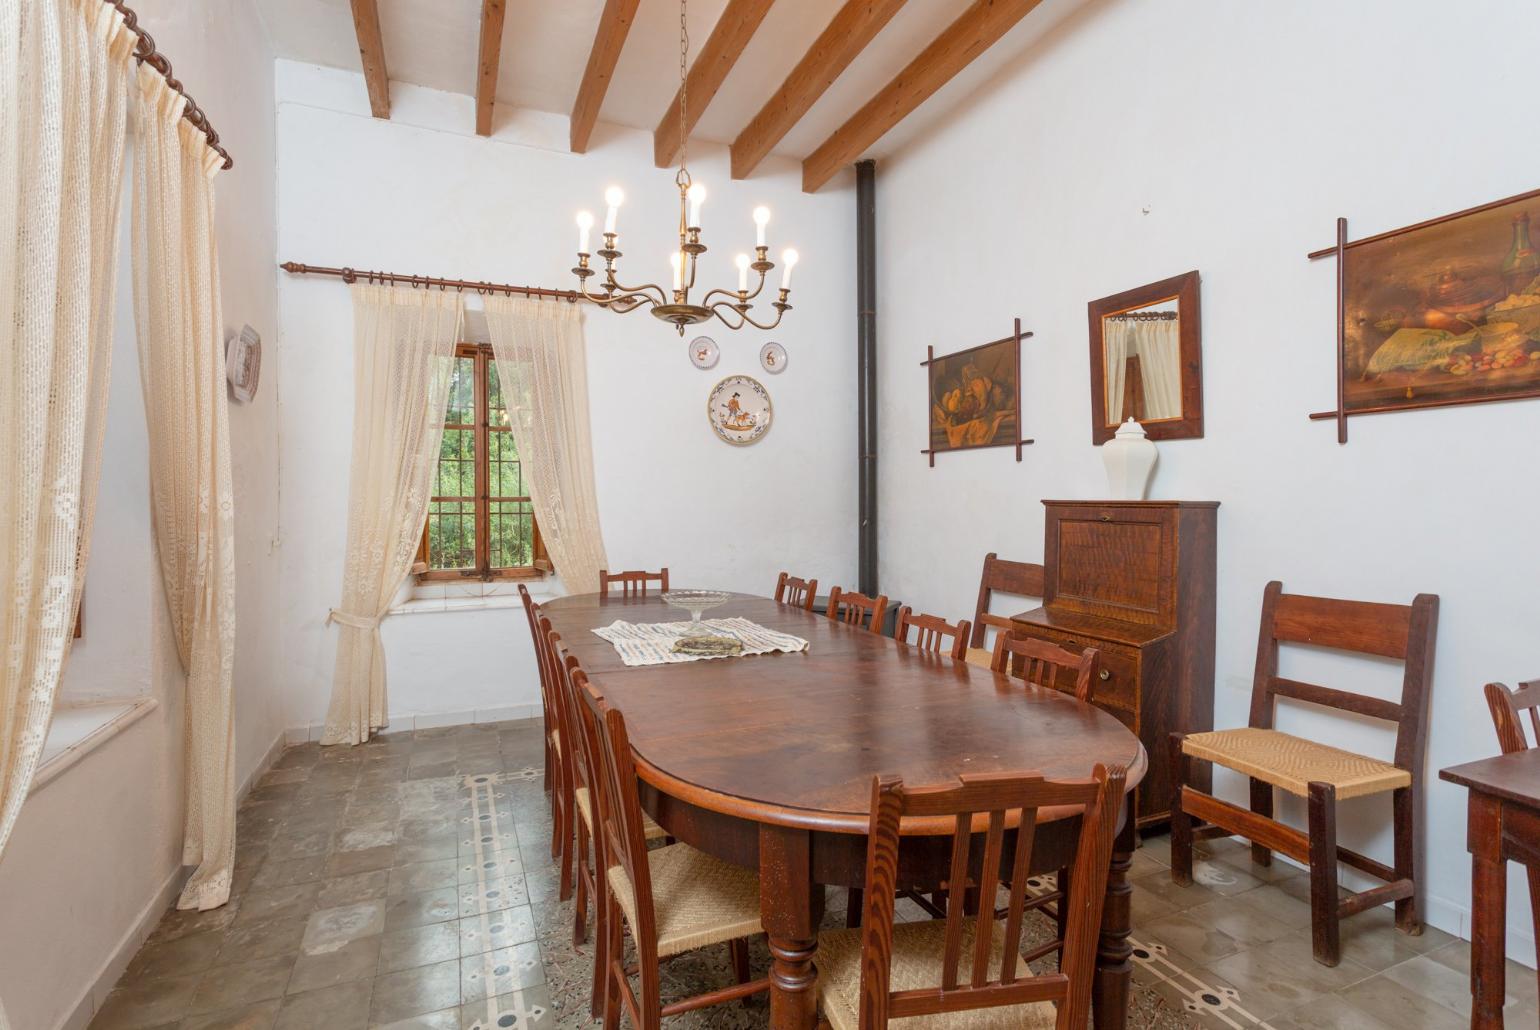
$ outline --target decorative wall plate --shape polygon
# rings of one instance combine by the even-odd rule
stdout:
[[[689,355],[691,362],[699,369],[709,369],[715,366],[719,359],[720,353],[718,345],[708,336],[700,336],[691,340],[689,346]]]
[[[250,403],[254,397],[259,383],[262,352],[261,338],[253,327],[246,324],[238,335],[232,335],[226,342],[226,374],[232,395],[240,403]]]
[[[715,433],[724,441],[739,446],[751,444],[763,437],[771,426],[773,415],[771,400],[763,385],[753,378],[742,375],[733,375],[723,379],[714,387],[708,399],[707,409],[708,419]]]
[[[781,344],[772,341],[765,344],[760,350],[760,359],[762,367],[771,374],[777,374],[784,370],[787,362],[787,352]]]

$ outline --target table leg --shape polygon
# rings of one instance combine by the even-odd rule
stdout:
[[[1126,1027],[1132,974],[1132,947],[1128,939],[1131,929],[1131,886],[1127,881],[1137,840],[1133,792],[1128,793],[1123,825],[1114,842],[1106,888],[1093,989],[1093,1025],[1096,1030],[1122,1030]]]
[[[817,944],[817,930],[822,918],[823,892],[820,885],[813,883],[811,874],[810,835],[804,831],[762,824],[759,839],[762,924],[767,933],[772,962],[770,972],[770,1027],[774,1030],[813,1030],[817,1022],[816,970],[813,965]]]
[[[1507,869],[1501,843],[1501,804],[1497,799],[1471,792],[1468,816],[1468,847],[1472,854],[1472,923],[1471,986],[1473,998],[1471,1026],[1474,1030],[1500,1030],[1504,1025],[1506,898]]]

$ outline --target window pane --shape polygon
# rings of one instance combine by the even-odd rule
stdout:
[[[475,566],[475,501],[432,501],[429,506],[428,522],[429,556],[429,567],[434,570],[471,568]]]
[[[532,506],[526,501],[491,501],[490,506],[489,529],[490,564],[494,568],[528,567],[534,563],[534,519]]]
[[[522,478],[522,468],[518,456],[514,439],[511,432],[502,431],[488,433],[489,459],[489,495],[495,497],[515,498],[528,496]]]
[[[475,484],[475,431],[470,429],[446,429],[441,444],[436,496],[453,497],[474,497],[476,493]]]
[[[474,373],[475,363],[474,357],[464,356],[455,358],[450,382],[449,395],[445,424],[473,424],[475,420],[475,377]]]
[[[498,370],[495,361],[489,360],[487,373],[488,389],[488,424],[492,427],[507,427],[509,423],[508,414],[502,392],[498,375]]]

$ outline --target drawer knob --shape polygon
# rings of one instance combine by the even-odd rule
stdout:
[[[1104,522],[1111,522],[1113,517],[1109,514],[1104,513],[1100,515],[1100,520]]]
[[[1110,670],[1104,668],[1100,670],[1099,676],[1102,681],[1106,681],[1110,679]]]

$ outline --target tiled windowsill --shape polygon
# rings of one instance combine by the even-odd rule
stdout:
[[[517,582],[505,580],[488,583],[473,581],[462,583],[437,582],[421,584],[414,589],[412,597],[390,608],[388,614],[399,615],[518,608],[523,605],[517,590]],[[552,578],[525,581],[532,596],[540,602],[562,595],[555,587]]]
[[[74,707],[61,707],[56,710],[31,789],[36,792],[99,747],[154,710],[159,703],[154,697],[143,698]]]

